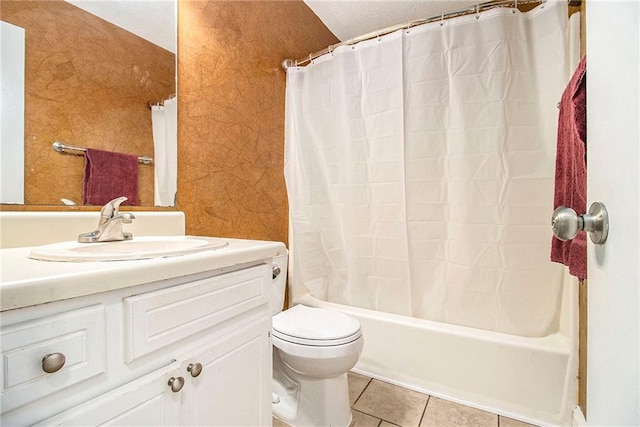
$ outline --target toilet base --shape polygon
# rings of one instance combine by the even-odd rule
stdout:
[[[283,421],[295,427],[300,426],[312,426],[325,427],[329,426],[342,427],[347,427],[351,424],[352,416],[349,400],[347,373],[329,378],[310,378],[291,372],[274,350],[273,393],[279,397],[279,402],[272,405],[273,415]]]

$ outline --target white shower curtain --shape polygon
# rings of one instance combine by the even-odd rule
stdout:
[[[173,97],[164,101],[162,105],[152,105],[152,124],[154,147],[154,202],[155,206],[175,206],[175,199],[177,188],[177,98]]]
[[[348,305],[525,336],[544,336],[556,329],[564,274],[562,267],[549,261],[550,215],[552,211],[557,105],[569,76],[566,2],[550,2],[527,13],[499,9],[400,31],[377,39],[338,49],[303,68],[291,68],[287,71],[285,174],[289,197],[292,265],[291,279],[295,286],[305,285],[317,298]]]

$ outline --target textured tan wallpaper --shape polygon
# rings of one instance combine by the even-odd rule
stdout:
[[[52,150],[52,142],[58,140],[75,147],[89,147],[132,154],[154,156],[150,112],[147,102],[163,99],[175,92],[175,55],[124,30],[61,0],[1,0],[0,16],[2,20],[24,28],[26,41],[25,134],[25,204],[60,204],[60,198],[67,198],[82,203],[83,157],[58,153]],[[153,205],[153,166],[140,165],[139,170],[139,197],[142,205]]]
[[[188,234],[271,240],[287,242],[288,230],[288,211],[283,169],[285,75],[280,66],[283,58],[298,59],[338,41],[302,1],[227,1],[179,0],[179,17],[178,52],[179,154],[178,209],[185,212]]]

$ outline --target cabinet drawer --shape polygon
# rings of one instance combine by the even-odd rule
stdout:
[[[2,411],[6,412],[99,374],[105,372],[105,310],[101,304],[90,307],[19,323],[1,326],[0,346],[2,355],[0,374],[2,389]],[[66,359],[65,363],[56,373],[44,373],[42,362],[45,356],[54,353],[62,353]]]
[[[269,268],[264,264],[255,267],[200,280],[150,293],[124,298],[125,326],[125,358],[128,362],[204,330],[260,305],[268,302],[264,286],[270,283]]]

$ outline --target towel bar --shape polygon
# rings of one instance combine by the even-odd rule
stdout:
[[[57,141],[52,144],[54,150],[61,153],[68,152],[77,151],[82,152],[86,152],[86,148],[79,148],[65,145],[61,142]],[[148,165],[152,164],[153,160],[150,156],[139,156],[138,161],[143,164]],[[73,154],[80,154],[78,153],[70,153]]]

